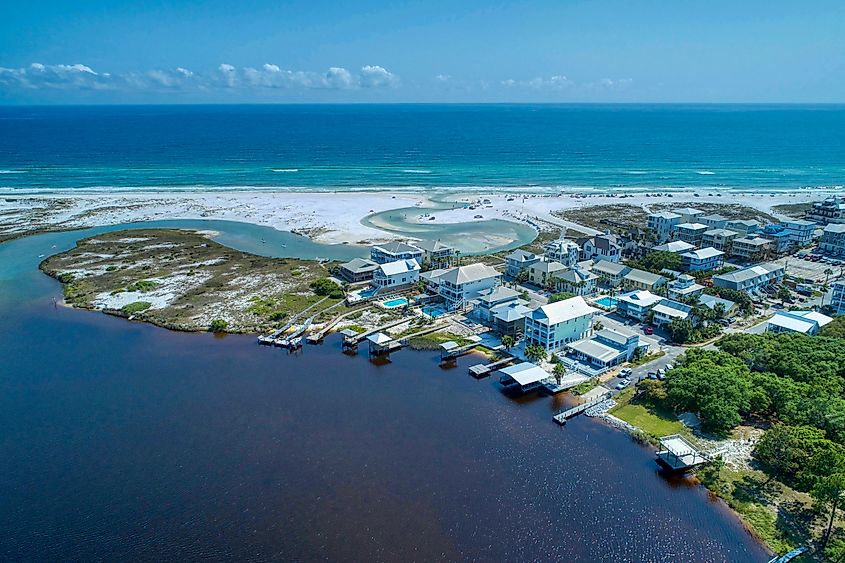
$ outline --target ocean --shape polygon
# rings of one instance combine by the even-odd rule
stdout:
[[[0,190],[115,189],[175,190],[248,189],[350,190],[554,190],[753,189],[782,190],[841,186],[845,181],[845,106],[681,105],[238,105],[210,106],[0,107]]]

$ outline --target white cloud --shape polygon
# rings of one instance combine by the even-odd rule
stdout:
[[[381,66],[376,65],[374,66],[368,65],[361,68],[360,83],[362,87],[371,88],[376,88],[395,85],[398,81],[398,77]]]
[[[441,82],[448,82],[451,78],[451,76],[446,74],[439,74],[434,77],[436,81]]]

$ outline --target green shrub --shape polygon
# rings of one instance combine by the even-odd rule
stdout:
[[[327,296],[331,298],[340,299],[344,296],[343,290],[341,286],[335,282],[327,278],[320,278],[310,283],[309,287],[313,290],[316,295],[323,296]]]
[[[140,280],[127,286],[127,291],[132,292],[146,292],[150,291],[154,289],[160,285],[160,283],[148,280]]]
[[[124,314],[131,315],[140,313],[150,308],[153,305],[149,302],[141,301],[130,303],[122,307],[121,310]]]
[[[216,319],[211,322],[209,329],[211,332],[218,333],[225,332],[228,327],[228,322],[222,319]]]

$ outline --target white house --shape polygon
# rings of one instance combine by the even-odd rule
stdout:
[[[687,271],[704,271],[713,270],[721,268],[724,262],[724,252],[711,247],[708,247],[681,254],[682,264],[683,269]]]
[[[671,212],[666,211],[649,214],[647,222],[647,228],[653,232],[656,236],[658,241],[663,242],[669,239],[671,235],[673,227],[681,223],[683,219],[681,215]]]
[[[612,262],[619,262],[621,258],[622,248],[616,236],[612,234],[598,235],[585,241],[582,248],[582,257],[586,260],[604,260]]]
[[[644,321],[651,308],[658,304],[663,298],[652,293],[646,290],[637,290],[617,296],[617,310],[622,314],[640,321]]]
[[[521,272],[528,269],[532,265],[540,261],[542,259],[535,254],[521,249],[516,249],[506,257],[506,261],[507,267],[506,272],[509,277],[516,278],[519,274]]]
[[[557,281],[557,289],[581,296],[593,294],[596,289],[596,284],[599,277],[592,272],[577,266],[576,267],[554,274]]]
[[[459,255],[459,253],[455,247],[446,244],[438,240],[429,240],[413,244],[423,251],[422,261],[429,268],[447,268],[455,265]]]
[[[419,278],[420,267],[416,260],[412,259],[400,260],[379,265],[373,272],[373,278],[372,283],[379,291],[383,291],[395,288],[401,288],[416,283]]]
[[[548,242],[544,246],[544,259],[547,261],[556,261],[570,268],[574,267],[578,263],[580,252],[580,248],[575,242],[564,239],[561,239]]]
[[[676,319],[681,320],[692,319],[692,306],[668,299],[663,299],[651,308],[653,315],[653,323],[658,326],[668,325]]]
[[[682,223],[675,226],[673,230],[673,238],[693,245],[697,247],[701,244],[704,232],[711,229],[709,226],[701,223]]]
[[[816,335],[821,328],[833,320],[832,318],[814,311],[780,311],[773,316],[767,323],[767,331],[779,333],[782,332],[796,332],[811,335]]]
[[[578,296],[539,307],[533,311],[525,320],[525,336],[527,345],[539,345],[548,351],[557,351],[563,348],[568,343],[583,339],[591,333],[593,316],[600,311],[588,305],[582,297]]]
[[[845,224],[829,224],[824,228],[823,237],[820,246],[820,250],[825,253],[835,256],[845,256]]]
[[[388,243],[373,245],[370,252],[371,256],[371,260],[379,264],[384,264],[401,260],[416,260],[418,264],[422,261],[423,250],[413,245],[402,242],[390,242]]]
[[[438,292],[446,301],[449,308],[454,309],[464,308],[468,301],[479,296],[482,291],[499,286],[502,279],[502,274],[493,268],[481,263],[477,263],[469,265],[451,268],[439,276]]]
[[[668,296],[672,299],[678,300],[697,296],[702,294],[705,288],[703,285],[696,283],[694,278],[688,275],[681,275],[675,280],[668,283]]]

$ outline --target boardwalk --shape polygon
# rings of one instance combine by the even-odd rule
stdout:
[[[559,424],[563,425],[566,424],[567,420],[577,415],[582,413],[588,409],[603,402],[605,400],[611,396],[611,392],[607,391],[591,401],[588,401],[554,415],[553,420]]]

